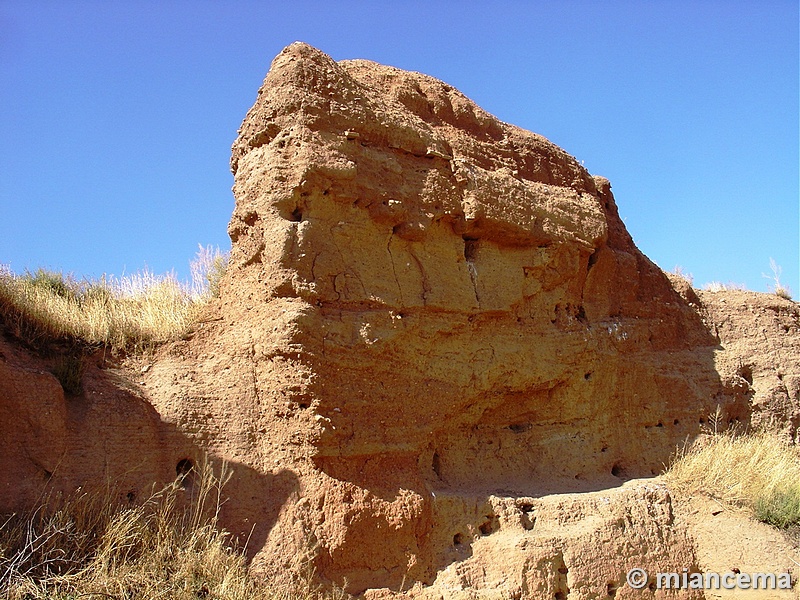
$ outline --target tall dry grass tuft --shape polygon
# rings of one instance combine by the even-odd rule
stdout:
[[[680,450],[665,475],[676,490],[689,494],[703,492],[725,502],[751,509],[759,520],[782,527],[800,525],[800,450],[768,432],[742,433],[729,431],[701,437],[689,448]]]
[[[781,282],[780,278],[782,274],[782,268],[771,256],[769,260],[770,264],[771,274],[763,274],[761,275],[772,282],[769,286],[776,295],[787,300],[792,300],[791,290]]]
[[[211,464],[204,464],[193,476],[193,484],[185,489],[180,479],[163,490],[154,493],[141,504],[121,503],[113,489],[78,492],[67,498],[50,497],[31,513],[0,519],[0,596],[9,600],[68,599],[87,597],[145,600],[164,598],[183,600],[210,598],[221,600],[302,600],[343,598],[342,594],[326,593],[312,582],[311,576],[294,580],[292,584],[260,579],[249,574],[243,552],[232,544],[230,535],[218,527],[218,518],[226,472],[215,478]],[[190,501],[185,498],[192,489]]]
[[[146,269],[124,277],[104,277],[98,281],[77,281],[70,276],[40,269],[35,272],[16,275],[6,267],[0,268],[0,317],[15,336],[34,347],[40,347],[48,343],[60,341],[109,347],[113,351],[135,352],[148,349],[157,344],[178,339],[189,331],[203,305],[219,293],[219,282],[227,267],[227,255],[216,249],[201,246],[197,256],[192,263],[193,285],[181,283],[174,274],[156,275]]]
[[[190,264],[192,279],[193,292],[196,296],[216,298],[220,296],[220,283],[227,270],[230,254],[221,252],[218,247],[198,245],[198,252]]]

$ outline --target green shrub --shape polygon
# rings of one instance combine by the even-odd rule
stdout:
[[[770,493],[761,495],[756,498],[754,505],[755,516],[762,522],[784,529],[800,525],[800,489],[795,486],[774,489]]]
[[[77,299],[78,291],[78,286],[71,278],[66,276],[62,273],[39,268],[34,273],[26,272],[23,278],[28,280],[33,287],[46,291],[66,299]]]
[[[198,252],[190,264],[194,291],[195,296],[204,297],[218,298],[220,294],[220,283],[227,270],[229,258],[229,252],[224,253],[217,247],[199,245]]]

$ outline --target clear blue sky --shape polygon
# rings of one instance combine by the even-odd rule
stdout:
[[[696,286],[717,279],[765,292],[771,256],[783,267],[784,281],[800,297],[798,277],[798,2],[763,0],[491,2],[449,1],[401,2],[85,1],[0,0],[0,261],[18,271],[44,266],[91,277],[134,271],[146,265],[157,273],[174,269],[184,278],[198,243],[230,247],[225,230],[233,205],[228,165],[231,142],[276,53],[296,39],[312,44],[337,59],[364,58],[432,75],[449,82],[502,120],[539,132],[585,163],[590,172],[610,178],[621,213],[638,246],[665,270],[680,265],[694,276]]]

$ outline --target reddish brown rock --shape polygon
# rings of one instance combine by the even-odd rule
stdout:
[[[311,533],[320,574],[355,591],[435,580],[439,571],[459,558],[451,551],[460,530],[474,526],[471,508],[442,510],[435,498],[455,498],[455,506],[478,507],[492,495],[509,499],[616,485],[624,478],[658,473],[676,445],[699,430],[700,420],[720,402],[746,421],[749,412],[733,389],[725,389],[714,367],[715,339],[658,268],[637,250],[619,218],[608,181],[590,176],[576,160],[543,138],[496,120],[451,87],[432,78],[363,61],[336,62],[313,48],[297,43],[278,55],[232,150],[237,205],[229,227],[234,246],[221,308],[228,348],[238,347],[251,373],[231,379],[231,386],[251,385],[255,392],[232,393],[246,426],[267,435],[253,435],[241,455],[294,464],[304,497],[271,532],[261,557],[272,562],[290,537]]]
[[[716,357],[716,367],[727,387],[739,390],[746,398],[751,411],[750,420],[754,426],[779,431],[790,441],[800,444],[800,319],[800,308],[798,304],[773,294],[763,294],[745,291],[731,290],[722,292],[698,292],[700,310],[714,335],[718,337],[720,344]]]
[[[39,406],[55,418],[33,417],[9,463],[7,480],[19,480],[37,463],[47,470],[57,453],[90,444],[97,457],[67,459],[62,485],[75,484],[100,459],[117,473],[133,458],[124,445],[100,443],[136,434],[134,449],[152,480],[166,480],[184,459],[196,460],[204,450],[234,469],[220,517],[244,541],[256,568],[280,569],[306,553],[321,578],[374,598],[404,594],[430,598],[639,596],[623,584],[625,571],[634,566],[675,571],[697,564],[689,530],[673,516],[670,493],[661,484],[623,480],[658,474],[676,446],[696,435],[719,405],[731,422],[773,422],[797,436],[797,305],[738,300],[734,310],[686,287],[679,294],[664,274],[636,248],[617,213],[609,181],[589,174],[576,160],[544,138],[496,120],[447,84],[429,77],[363,61],[336,62],[308,45],[294,44],[277,56],[233,147],[236,207],[228,229],[234,246],[220,301],[211,306],[191,337],[161,350],[152,367],[127,386],[101,372],[79,401],[108,415],[115,409],[97,394],[115,389],[125,420],[61,421],[72,410],[48,375],[28,379],[29,390],[49,387]],[[3,423],[19,420],[20,374],[0,364]],[[775,342],[742,341],[755,319]],[[43,431],[57,441],[56,450],[41,450]]]

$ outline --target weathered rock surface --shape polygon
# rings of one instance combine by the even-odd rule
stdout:
[[[659,473],[675,447],[695,435],[719,405],[730,421],[772,423],[798,437],[798,305],[757,295],[698,295],[691,289],[679,289],[636,248],[620,219],[608,181],[590,175],[576,160],[540,136],[498,121],[451,87],[433,78],[364,61],[336,62],[308,45],[294,44],[277,56],[233,147],[236,207],[228,229],[234,246],[220,301],[211,307],[191,338],[164,348],[151,368],[137,377],[135,400],[153,408],[154,419],[138,430],[135,453],[147,458],[142,478],[167,479],[180,461],[204,451],[231,463],[235,471],[222,512],[223,524],[248,541],[255,568],[281,568],[306,551],[321,578],[368,597],[392,597],[402,592],[428,598],[548,598],[641,597],[623,583],[625,572],[634,566],[664,571],[697,565],[691,531],[673,516],[670,493],[661,484],[623,480]],[[30,428],[58,428],[53,437],[69,458],[77,435],[119,437],[131,424],[113,423],[82,430],[80,421],[58,430],[65,400],[54,387],[41,403],[56,416]],[[10,465],[4,500],[29,463],[49,466],[61,450],[41,451],[32,429]],[[20,374],[1,372],[0,425],[19,420]],[[99,444],[95,450],[110,468],[120,470],[130,456]],[[82,459],[67,460],[63,486],[79,480]],[[33,377],[29,386],[53,386],[53,380]],[[754,322],[764,329],[764,338],[751,336]]]
[[[800,372],[797,367],[800,362],[800,311],[797,304],[774,295],[735,290],[723,292],[698,292],[702,310],[711,330],[720,339],[720,349],[716,362],[718,371],[729,386],[739,386],[745,391],[750,407],[752,425],[781,431],[793,443],[800,443]]]
[[[496,510],[480,510],[490,496],[508,499],[612,486],[623,478],[657,473],[675,446],[698,431],[702,419],[719,404],[740,421],[750,418],[746,393],[722,381],[715,367],[716,338],[708,332],[698,312],[678,295],[662,272],[637,250],[620,221],[608,181],[590,176],[573,158],[543,138],[494,119],[448,85],[428,77],[362,61],[336,62],[313,48],[297,43],[278,55],[233,148],[236,206],[229,228],[234,247],[220,315],[236,331],[230,345],[247,351],[252,384],[261,394],[246,421],[278,441],[281,465],[292,440],[307,469],[299,476],[304,497],[292,510],[297,538],[304,531],[316,539],[319,572],[354,592],[436,580],[438,571],[458,560],[451,552],[461,528],[478,528]],[[263,557],[278,557],[291,527],[280,526],[271,531]],[[269,463],[276,451],[254,433],[247,457],[260,452]],[[437,498],[456,498],[454,514],[445,518]],[[642,558],[650,546],[644,541],[628,554]]]

